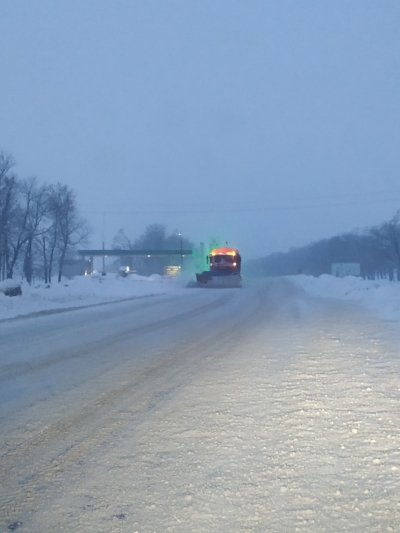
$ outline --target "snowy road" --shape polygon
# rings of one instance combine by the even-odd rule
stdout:
[[[399,333],[395,324],[379,320],[355,303],[313,298],[283,279],[268,285],[221,291],[195,289],[81,310],[1,323],[0,388],[0,530],[37,533],[58,532],[200,533],[219,532],[400,532],[400,378]]]

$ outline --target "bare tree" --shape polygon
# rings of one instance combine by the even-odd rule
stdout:
[[[113,240],[112,247],[114,249],[129,250],[133,250],[134,248],[134,242],[129,239],[129,238],[125,233],[124,229],[119,229],[116,235]]]
[[[86,241],[91,231],[86,220],[80,217],[78,211],[75,192],[66,185],[57,184],[53,189],[50,198],[50,209],[53,219],[52,229],[53,239],[51,253],[51,264],[54,256],[54,252],[57,248],[58,256],[58,283],[62,278],[62,273],[66,254],[71,251],[78,245]]]
[[[393,269],[397,269],[397,280],[400,281],[400,210],[398,210],[392,218],[392,219],[370,230],[371,235],[380,243],[383,252],[392,264],[392,268],[389,274],[390,279],[394,279]]]
[[[78,212],[75,193],[65,185],[45,186],[39,185],[36,178],[21,180],[11,173],[15,163],[11,155],[4,151],[0,150],[0,278],[6,277],[10,278],[14,275],[14,271],[18,269],[23,271],[29,283],[31,283],[33,272],[34,257],[41,257],[45,281],[51,281],[53,265],[58,260],[58,280],[62,278],[62,271],[66,255],[86,239],[90,231],[87,222],[81,218]]]
[[[113,240],[112,249],[119,250],[134,250],[135,248],[134,242],[126,235],[124,229],[120,228],[118,231]],[[140,270],[140,258],[134,258],[131,256],[124,256],[124,267],[128,266],[132,270]],[[114,263],[121,267],[122,257]]]
[[[36,240],[44,234],[45,234],[47,230],[43,223],[46,219],[48,211],[47,194],[50,187],[44,186],[38,186],[36,178],[34,178],[25,182],[24,193],[27,199],[30,195],[30,207],[28,213],[26,227],[26,233],[27,237],[25,245],[24,270],[25,277],[29,284],[32,282],[34,245]]]
[[[9,249],[7,256],[7,278],[13,278],[14,269],[24,248],[25,250],[24,270],[29,283],[31,280],[31,257],[33,240],[37,236],[40,223],[44,216],[46,211],[45,204],[45,187],[38,185],[36,177],[17,182],[17,199],[10,215],[11,228],[9,232],[10,238],[8,243]]]
[[[159,250],[166,249],[165,243],[167,238],[165,225],[157,224],[156,223],[147,226],[143,234],[135,240],[134,248],[145,250]],[[166,259],[162,257],[152,257],[148,258],[136,258],[135,262],[138,271],[146,275],[149,275],[154,273],[163,274],[163,270],[166,263]]]
[[[137,239],[135,241],[135,248],[140,249],[165,249],[165,242],[167,237],[166,232],[166,226],[161,224],[156,224],[156,223],[147,226],[144,233]]]
[[[3,179],[7,176],[10,171],[15,165],[15,161],[12,155],[4,150],[0,150],[0,183],[1,183]]]
[[[61,214],[60,203],[61,205],[60,192],[61,184],[57,184],[56,186],[51,185],[48,190],[46,196],[47,216],[44,225],[43,231],[38,239],[38,241],[41,251],[43,264],[45,283],[51,283],[53,270],[53,266],[55,259],[59,241],[60,225],[59,221]]]
[[[5,151],[0,150],[0,276],[3,280],[8,273],[7,265],[9,261],[9,247],[10,237],[9,233],[11,229],[11,217],[15,205],[17,193],[17,180],[14,174],[9,173],[15,164],[13,157]]]

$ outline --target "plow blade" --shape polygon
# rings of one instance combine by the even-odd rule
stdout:
[[[208,272],[200,274],[196,274],[197,284],[198,287],[211,288],[242,288],[242,279],[239,274],[223,275],[212,275]]]

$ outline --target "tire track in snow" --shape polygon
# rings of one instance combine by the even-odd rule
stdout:
[[[32,504],[36,493],[40,494],[41,487],[55,482],[63,476],[64,469],[77,463],[89,453],[91,449],[95,449],[122,425],[137,423],[173,395],[175,390],[196,373],[196,359],[203,359],[208,352],[210,346],[232,346],[239,341],[244,332],[251,326],[255,327],[259,316],[263,298],[258,295],[259,301],[251,312],[246,314],[244,318],[227,316],[221,323],[221,328],[216,330],[205,339],[195,341],[191,338],[180,340],[166,350],[173,353],[168,358],[139,373],[133,369],[134,378],[125,374],[121,376],[124,384],[104,394],[64,419],[40,428],[36,435],[15,447],[11,447],[5,452],[0,461],[2,486],[0,504],[8,522],[19,515],[21,509]],[[125,333],[125,339],[129,339],[133,332],[150,333],[161,328],[181,323],[183,315],[178,315]],[[212,311],[229,303],[235,293],[230,292],[221,296],[218,300],[213,302]],[[194,319],[210,310],[208,304],[184,314],[186,320]],[[12,434],[8,438],[12,442]],[[112,346],[111,340],[107,345]],[[188,358],[188,353],[193,355]]]
[[[42,310],[43,311],[36,311],[7,318],[0,319],[0,324],[14,322],[32,318],[36,318],[65,313],[93,308],[126,302],[151,298],[158,296],[163,296],[167,293],[155,293],[157,294],[152,294],[137,296],[126,298],[121,298],[116,300],[112,300],[91,304],[81,306],[77,305],[69,307],[65,307]]]
[[[0,383],[24,375],[40,371],[46,368],[64,361],[77,358],[81,358],[91,354],[98,349],[103,349],[111,347],[130,339],[134,335],[140,335],[157,331],[161,328],[166,328],[172,326],[178,322],[189,321],[200,316],[203,316],[205,312],[210,311],[210,303],[209,302],[196,308],[182,313],[137,327],[131,327],[124,331],[120,331],[116,334],[98,342],[95,342],[75,350],[65,350],[61,353],[53,354],[37,362],[33,361],[28,363],[17,363],[3,366],[0,378]],[[213,310],[226,305],[233,297],[232,293],[225,294],[213,302]]]

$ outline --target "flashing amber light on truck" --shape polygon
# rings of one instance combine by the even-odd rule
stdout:
[[[236,252],[226,252],[224,253],[220,253],[217,255],[226,255],[235,256],[236,254]],[[213,252],[209,255],[212,256],[216,255],[217,254]]]

